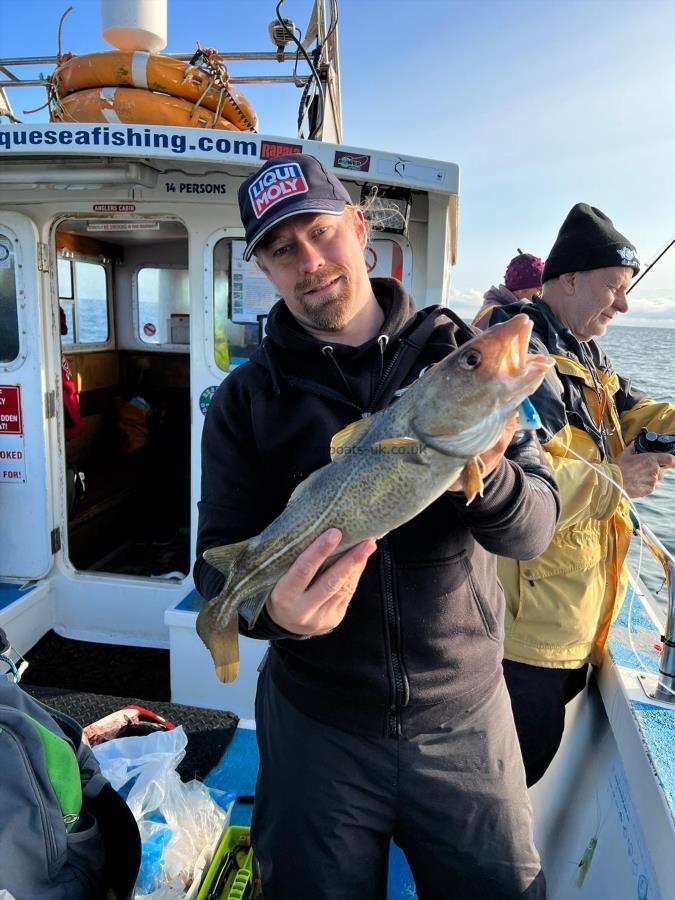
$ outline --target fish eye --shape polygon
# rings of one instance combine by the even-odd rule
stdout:
[[[482,356],[480,352],[474,349],[470,349],[460,358],[460,364],[467,369],[471,369],[476,367],[482,362]]]

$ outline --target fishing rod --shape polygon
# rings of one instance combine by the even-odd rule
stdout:
[[[671,241],[645,269],[631,285],[626,292],[627,295],[653,267],[662,257],[675,243],[675,237]]]

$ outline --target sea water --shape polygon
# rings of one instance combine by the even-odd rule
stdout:
[[[632,388],[646,392],[653,400],[675,403],[675,330],[671,329],[624,326],[610,326],[605,336],[598,341],[609,357],[617,374],[630,379]],[[666,470],[664,480],[658,484],[653,495],[634,501],[640,516],[671,553],[675,555],[675,470]],[[666,598],[663,570],[646,548],[642,551],[641,574],[645,583],[655,595],[660,605],[665,606]],[[633,566],[637,566],[640,556],[638,539],[633,539],[629,557]]]

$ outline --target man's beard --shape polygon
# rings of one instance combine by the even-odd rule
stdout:
[[[334,266],[329,270],[324,270],[319,277],[308,277],[296,285],[295,291],[297,300],[308,322],[316,329],[320,331],[338,331],[343,328],[348,321],[351,308],[352,288],[349,271],[340,266]],[[341,281],[333,287],[329,293],[319,298],[314,299],[306,296],[306,292],[341,276]]]

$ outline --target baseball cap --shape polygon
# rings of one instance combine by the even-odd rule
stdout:
[[[241,218],[245,228],[246,244],[244,258],[248,260],[261,239],[279,223],[298,214],[309,213],[341,215],[346,205],[352,202],[347,191],[335,175],[326,170],[319,160],[308,154],[292,154],[271,159],[255,173],[243,181],[239,188],[238,195]]]

